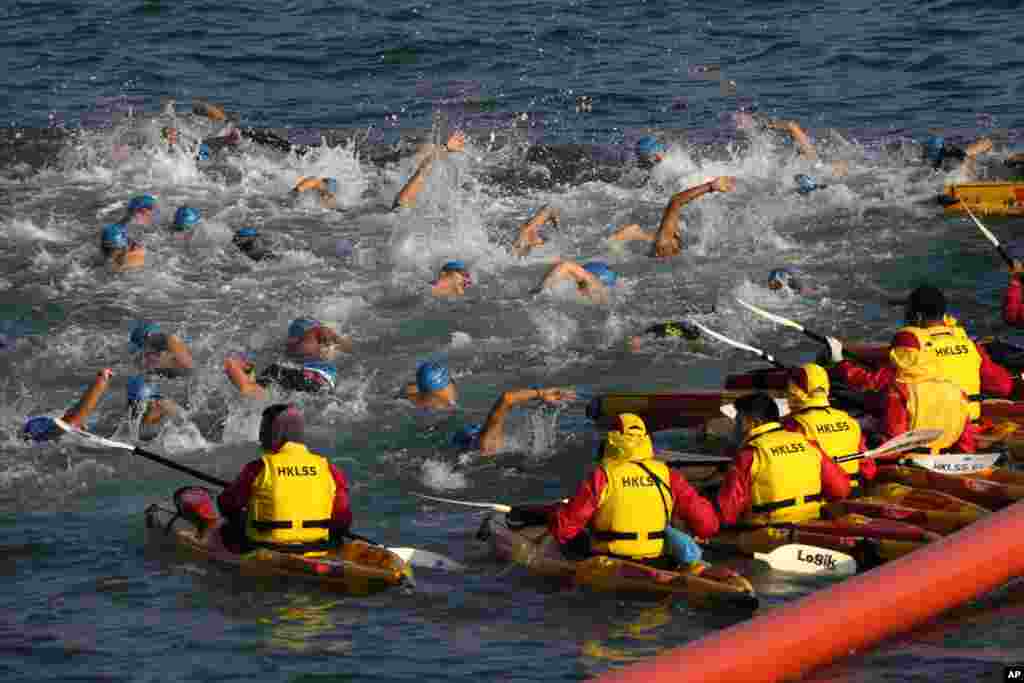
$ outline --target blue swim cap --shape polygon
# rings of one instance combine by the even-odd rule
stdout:
[[[801,286],[799,281],[792,271],[786,268],[773,269],[769,274],[768,281],[768,288],[774,290],[778,290],[788,288],[796,292],[801,292]]]
[[[317,375],[325,381],[329,385],[331,389],[335,388],[337,380],[337,370],[333,364],[320,361],[310,361],[303,364],[303,368],[305,372],[311,372]]]
[[[321,326],[320,321],[312,318],[299,318],[292,321],[288,328],[287,336],[290,338],[303,337],[308,330]]]
[[[942,136],[932,135],[926,139],[924,145],[926,158],[930,161],[937,164],[941,162],[944,156],[944,139]]]
[[[416,377],[417,387],[420,393],[428,393],[441,390],[450,385],[450,375],[447,367],[438,363],[430,362],[425,362],[418,367]]]
[[[146,337],[160,331],[160,327],[158,323],[150,321],[139,321],[130,333],[130,345],[134,351],[141,351],[144,345]]]
[[[129,378],[126,389],[128,402],[139,401],[146,401],[162,398],[158,386],[152,383],[148,383],[144,375],[137,375]]]
[[[28,419],[25,424],[23,430],[23,435],[26,439],[30,439],[36,443],[40,443],[49,440],[54,433],[60,430],[53,418],[45,416],[36,416]]]
[[[128,204],[128,209],[133,211],[140,209],[153,209],[156,205],[156,198],[148,194],[137,196],[131,198]]]
[[[109,224],[104,226],[101,237],[101,243],[103,247],[113,249],[122,249],[127,248],[129,243],[126,225],[119,223],[114,224]]]
[[[819,188],[815,180],[807,174],[798,174],[794,176],[798,192],[802,194],[807,194]]]
[[[175,227],[183,229],[190,229],[199,223],[201,219],[201,215],[199,210],[191,207],[181,207],[176,212],[174,220]]]
[[[637,143],[636,148],[637,155],[645,156],[651,156],[665,151],[664,145],[659,142],[655,136],[648,135],[640,138]]]
[[[201,143],[198,148],[197,151],[196,159],[202,161],[209,160],[210,156],[210,149],[206,143]]]
[[[451,272],[449,271],[465,272],[468,270],[465,264],[462,260],[453,260],[445,263],[442,267],[440,272]]]
[[[332,177],[328,177],[323,179],[325,183],[327,191],[333,194],[337,192],[338,184],[336,179]]]
[[[583,269],[595,276],[607,287],[614,287],[618,276],[606,263],[599,261],[594,261],[584,264]]]
[[[236,238],[245,239],[254,238],[258,236],[258,232],[256,228],[252,227],[245,227],[238,229],[235,235]]]
[[[451,439],[451,445],[461,450],[471,450],[479,448],[480,444],[480,440],[483,430],[483,425],[478,423],[472,423],[464,426],[455,433]]]

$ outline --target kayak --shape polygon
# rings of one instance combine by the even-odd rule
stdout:
[[[700,607],[727,606],[755,609],[759,603],[756,593],[748,580],[733,570],[723,567],[710,566],[700,562],[675,570],[655,569],[639,562],[599,555],[580,560],[567,559],[549,536],[544,543],[537,544],[548,533],[545,526],[513,527],[505,514],[492,513],[484,520],[478,537],[489,542],[498,560],[516,562],[533,575],[591,589],[598,592],[609,592],[655,598],[669,596],[683,598],[691,605]]]
[[[876,480],[880,482],[895,482],[922,489],[930,489],[946,493],[993,510],[997,510],[1010,505],[1016,501],[1024,499],[1024,485],[1003,483],[998,481],[940,473],[921,468],[892,465],[883,465],[878,468]]]
[[[619,413],[634,413],[643,419],[649,432],[675,428],[690,428],[702,426],[708,418],[719,416],[721,406],[732,402],[750,391],[684,390],[679,392],[624,393],[612,393],[594,397],[587,408],[587,416],[602,426],[611,426],[614,419]]]
[[[953,184],[945,186],[943,193],[938,198],[947,215],[965,213],[963,205],[967,204],[974,213],[1013,216],[1024,215],[1024,182],[977,182],[975,183]]]
[[[825,504],[823,516],[834,517],[850,513],[860,514],[870,517],[903,521],[944,535],[960,529],[986,516],[991,510],[946,493],[927,489],[920,489],[897,483],[870,484],[869,496]]]
[[[349,541],[339,548],[314,553],[296,554],[261,548],[242,553],[233,551],[224,544],[221,532],[225,520],[218,515],[209,492],[199,487],[191,487],[181,490],[168,505],[152,504],[144,511],[147,534],[155,542],[170,543],[189,554],[251,577],[292,577],[311,581],[328,590],[354,595],[367,595],[400,585],[412,578],[405,560],[386,549],[356,540]]]

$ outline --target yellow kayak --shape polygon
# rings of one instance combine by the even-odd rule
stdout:
[[[974,183],[954,184],[945,187],[940,199],[946,214],[957,214],[964,213],[963,205],[967,204],[975,214],[982,214],[1015,216],[1024,215],[1024,182],[978,182]]]

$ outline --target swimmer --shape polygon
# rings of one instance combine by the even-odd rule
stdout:
[[[453,260],[445,263],[440,270],[437,279],[431,283],[431,294],[436,297],[459,297],[464,295],[467,288],[472,285],[472,277],[464,262],[460,260]]]
[[[549,290],[561,281],[570,280],[575,281],[579,295],[592,303],[599,304],[605,304],[609,302],[609,292],[617,284],[618,274],[605,263],[600,261],[592,261],[582,265],[570,260],[558,261],[549,271],[542,282],[540,291]]]
[[[187,344],[176,335],[169,335],[161,332],[159,324],[151,321],[139,321],[130,333],[130,347],[133,352],[142,352],[142,366],[146,372],[150,372],[169,377],[176,377],[190,374],[193,369],[193,360]]]
[[[791,270],[787,268],[779,268],[771,271],[768,277],[767,288],[773,291],[784,291],[796,294],[802,294],[804,290],[801,282]]]
[[[638,166],[644,169],[649,170],[665,159],[665,146],[657,140],[655,136],[651,135],[647,135],[642,137],[637,141],[636,150],[638,162]]]
[[[549,221],[555,229],[559,226],[560,215],[559,210],[548,205],[544,205],[532,215],[528,221],[520,226],[519,234],[513,246],[513,252],[520,257],[526,256],[532,248],[542,246],[546,242],[539,234],[539,229]]]
[[[659,339],[683,339],[687,341],[695,341],[700,339],[701,335],[700,330],[688,321],[676,321],[655,324],[649,327],[640,335],[631,336],[628,341],[630,350],[639,351],[643,342],[643,337],[650,336]]]
[[[478,450],[485,456],[491,456],[502,450],[505,445],[505,421],[512,407],[535,400],[539,400],[550,405],[556,405],[575,400],[577,395],[572,388],[529,388],[503,392],[493,405],[484,424],[473,423],[462,427],[452,438],[452,445],[461,451]]]
[[[321,321],[311,318],[299,318],[291,322],[287,330],[288,338],[286,344],[287,353],[293,357],[304,360],[313,360],[330,361],[335,359],[339,352],[352,353],[353,345],[350,337],[340,335],[330,327],[325,325]]]
[[[106,224],[101,234],[101,250],[107,267],[113,272],[125,272],[137,270],[143,268],[145,264],[145,248],[140,244],[129,239],[126,226],[122,223]]]
[[[108,388],[113,372],[109,367],[98,371],[93,382],[81,397],[74,407],[64,413],[61,418],[67,424],[83,429],[86,420],[95,410],[99,401]],[[51,416],[32,416],[26,420],[21,434],[25,440],[37,443],[42,443],[59,439],[64,433]]]
[[[958,172],[963,180],[972,180],[977,178],[977,172],[976,159],[979,154],[990,151],[993,146],[992,141],[986,137],[981,138],[964,147],[947,144],[944,137],[937,135],[928,135],[922,147],[922,159],[925,164],[931,166],[934,170],[948,173],[953,172]]]
[[[121,223],[144,225],[153,225],[159,223],[160,214],[157,200],[154,196],[147,194],[132,197],[129,201],[127,207],[127,213]]]
[[[829,186],[825,184],[818,184],[816,180],[807,174],[798,174],[794,176],[794,181],[796,185],[797,192],[802,195],[806,195],[818,189],[824,189]]]
[[[157,437],[165,421],[179,415],[181,410],[177,403],[168,398],[163,398],[156,384],[148,381],[144,375],[137,375],[129,378],[126,390],[129,420],[131,424],[138,424],[138,439],[145,441],[151,440]]]
[[[338,186],[336,178],[321,178],[300,176],[291,192],[292,196],[297,196],[308,191],[316,190],[319,194],[319,199],[321,207],[331,209],[336,208],[336,195]]]
[[[308,393],[333,392],[337,382],[337,370],[333,364],[321,361],[306,361],[301,364],[285,362],[281,363],[277,362],[269,364],[257,377],[255,365],[247,354],[231,354],[224,360],[224,371],[243,397],[264,400],[272,398],[276,390],[294,391]]]
[[[698,197],[711,192],[729,192],[735,190],[737,180],[731,176],[719,176],[702,184],[674,194],[665,209],[657,232],[653,234],[645,232],[638,224],[629,224],[619,229],[608,238],[612,241],[642,241],[653,242],[652,257],[669,257],[678,255],[682,250],[680,214],[683,207]]]
[[[172,231],[177,239],[182,239],[186,240],[191,239],[194,234],[195,227],[201,223],[201,214],[198,209],[191,207],[182,207],[176,210]]]
[[[458,395],[457,389],[450,376],[448,368],[443,364],[432,362],[426,362],[419,365],[416,375],[416,382],[408,384],[404,391],[404,397],[411,401],[419,408],[437,410],[447,410],[453,408],[457,405]]]
[[[450,136],[446,144],[442,148],[431,145],[424,147],[417,156],[421,158],[414,174],[401,189],[393,202],[392,209],[415,207],[418,196],[425,186],[434,162],[445,154],[463,152],[465,144],[465,135],[461,132],[456,132]]]
[[[254,261],[273,260],[280,258],[279,255],[273,252],[259,233],[256,228],[250,227],[243,227],[236,232],[232,239],[233,244],[245,255]]]

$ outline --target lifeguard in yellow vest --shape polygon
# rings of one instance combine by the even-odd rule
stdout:
[[[568,544],[589,528],[592,553],[650,561],[663,555],[664,531],[673,518],[683,521],[692,535],[707,538],[717,533],[719,524],[711,503],[696,492],[682,474],[654,458],[653,447],[641,417],[626,413],[618,416],[616,429],[609,432],[602,446],[599,466],[579,486],[574,496],[567,502],[558,506],[550,517],[549,527],[553,537],[562,545]]]
[[[264,453],[262,458],[248,463],[234,482],[219,495],[218,504],[222,514],[229,520],[228,545],[256,546],[294,552],[320,551],[338,543],[331,541],[332,532],[336,539],[348,529],[352,520],[347,481],[343,473],[323,457],[309,451],[303,443],[304,422],[301,414],[294,405],[276,404],[263,411],[260,430],[260,440]]]
[[[966,395],[961,388],[943,377],[939,367],[940,363],[930,345],[927,333],[921,330],[907,329],[896,334],[891,347],[890,358],[897,370],[895,380],[885,394],[882,417],[882,431],[886,437],[891,438],[915,429],[941,429],[944,435],[930,445],[932,452],[951,450],[958,452],[975,452],[975,428],[970,419],[970,410]]]
[[[807,364],[791,371],[787,387],[787,396],[790,412],[781,422],[788,431],[801,433],[826,455],[833,459],[867,450],[867,444],[859,422],[846,412],[830,406],[829,398],[830,385],[827,372],[818,364]],[[851,486],[859,486],[859,480],[872,480],[876,473],[876,467],[872,459],[844,463],[839,466],[851,476]]]
[[[781,424],[778,406],[768,394],[758,393],[745,396],[735,402],[737,417],[744,439],[718,493],[717,505],[722,525],[733,525],[740,521],[754,526],[803,521],[816,518],[824,501],[842,500],[850,494],[850,480],[846,472],[801,433],[786,430]]]

